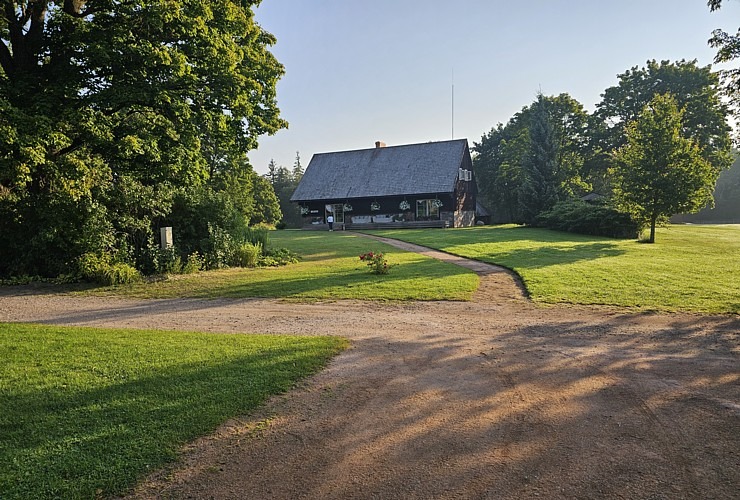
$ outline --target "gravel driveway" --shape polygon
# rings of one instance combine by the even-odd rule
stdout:
[[[69,297],[26,287],[0,289],[0,320],[58,324],[281,334],[342,335],[353,343],[324,370],[287,394],[276,397],[256,413],[227,423],[216,433],[191,444],[177,466],[154,474],[131,495],[136,498],[609,498],[740,498],[740,317],[645,313],[607,308],[536,307],[523,297],[519,285],[506,270],[469,262],[481,276],[481,285],[472,302],[373,303],[342,301],[309,304],[257,299],[235,300],[137,300]]]

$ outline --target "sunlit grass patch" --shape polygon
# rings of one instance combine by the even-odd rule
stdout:
[[[710,226],[671,226],[657,230],[656,244],[645,244],[635,241],[586,236],[510,225],[506,226],[490,226],[440,231],[424,230],[398,230],[373,233],[411,242],[463,256],[508,267],[520,275],[533,300],[543,303],[599,304],[708,313],[740,313],[740,225]]]
[[[175,459],[182,444],[207,433],[231,417],[246,414],[274,394],[289,390],[299,379],[315,372],[347,345],[344,339],[325,337],[271,336],[83,328],[0,323],[0,470],[0,498],[92,498],[124,492],[143,474]]]

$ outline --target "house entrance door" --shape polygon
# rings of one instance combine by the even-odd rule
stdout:
[[[333,215],[335,223],[343,224],[345,222],[344,215],[343,204],[327,204],[325,208],[327,213],[326,214],[327,217],[329,214]]]

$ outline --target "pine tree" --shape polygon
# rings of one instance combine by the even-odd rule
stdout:
[[[529,129],[529,150],[524,160],[523,166],[524,180],[519,200],[526,223],[532,223],[538,214],[551,208],[557,202],[557,181],[556,174],[558,169],[557,160],[559,153],[559,147],[555,138],[554,130],[549,113],[548,103],[542,93],[538,93],[537,99],[533,105],[533,114]]]

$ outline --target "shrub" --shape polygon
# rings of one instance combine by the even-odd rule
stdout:
[[[186,264],[183,266],[182,271],[183,274],[192,274],[197,272],[203,269],[205,263],[203,259],[197,251],[191,254],[188,258]]]
[[[382,253],[368,252],[359,256],[360,260],[364,262],[371,268],[371,272],[375,274],[384,275],[389,273],[391,266],[387,262],[387,260]]]
[[[300,260],[299,255],[286,248],[269,249],[261,259],[259,265],[269,267],[273,267],[296,263]]]
[[[205,249],[205,253],[204,257],[206,269],[219,269],[228,266],[233,259],[236,249],[236,244],[230,234],[225,230],[218,226],[212,225],[209,222],[208,227],[209,237],[202,245]]]
[[[127,263],[119,262],[112,262],[112,257],[108,253],[100,254],[87,253],[80,258],[78,264],[79,271],[83,279],[105,285],[113,285],[134,283],[141,280],[141,275],[137,269]]]
[[[262,248],[260,244],[254,244],[246,242],[237,247],[232,259],[231,265],[238,267],[256,267],[259,261],[262,252]]]
[[[156,272],[159,274],[182,274],[182,260],[178,253],[174,247],[170,247],[166,249],[160,249],[157,256],[156,265]]]
[[[141,275],[138,270],[129,264],[121,263],[114,263],[107,266],[102,269],[102,284],[109,285],[128,284],[135,283],[141,280]]]
[[[579,200],[566,200],[558,203],[549,210],[541,213],[536,217],[535,226],[574,233],[617,238],[637,238],[640,228],[638,224],[627,214],[619,211],[604,203],[589,203]]]
[[[110,257],[106,254],[100,255],[92,253],[86,253],[81,256],[78,261],[78,270],[83,279],[94,282],[98,282],[99,277],[101,270],[110,263]]]
[[[267,249],[269,246],[269,230],[266,226],[256,226],[245,228],[241,235],[242,242],[247,242],[255,245],[259,244],[263,250]]]

